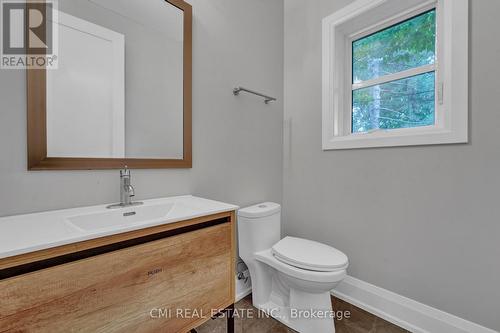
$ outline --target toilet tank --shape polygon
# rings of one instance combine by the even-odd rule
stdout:
[[[238,237],[239,255],[244,260],[251,259],[254,253],[270,248],[281,239],[281,207],[278,203],[266,202],[238,210]]]

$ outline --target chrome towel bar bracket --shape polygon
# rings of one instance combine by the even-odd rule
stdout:
[[[276,101],[277,99],[273,97],[262,94],[252,90],[241,87],[237,87],[233,89],[233,94],[236,96],[238,96],[242,91],[262,97],[266,100],[263,101],[267,104],[269,104],[269,102]]]

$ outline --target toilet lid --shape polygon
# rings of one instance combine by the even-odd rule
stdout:
[[[272,247],[272,252],[276,259],[292,266],[314,271],[326,272],[338,270],[340,268],[344,268],[348,263],[348,259],[346,255],[337,249],[321,243],[304,239],[292,237],[285,237]]]

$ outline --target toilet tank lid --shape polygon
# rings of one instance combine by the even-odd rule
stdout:
[[[269,216],[280,212],[281,208],[279,204],[271,202],[266,202],[244,208],[240,209],[238,212],[238,216],[248,218],[259,218]]]

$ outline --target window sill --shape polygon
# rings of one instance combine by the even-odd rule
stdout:
[[[459,133],[448,130],[432,128],[420,129],[388,130],[381,130],[373,132],[330,137],[323,140],[323,150],[361,149],[364,148],[389,147],[405,146],[428,145],[447,144],[468,143],[467,133]]]

